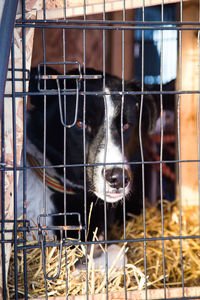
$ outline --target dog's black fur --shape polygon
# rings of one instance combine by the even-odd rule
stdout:
[[[66,164],[73,167],[66,167],[67,188],[72,188],[76,195],[66,195],[66,202],[67,212],[80,212],[82,224],[85,225],[84,202],[84,167],[72,165],[84,164],[83,141],[83,129],[78,124],[82,125],[83,120],[84,98],[80,93],[79,96],[78,119],[81,122],[70,128],[66,128]],[[93,92],[93,95],[87,95],[85,104],[86,118],[86,164],[92,164],[96,163],[95,159],[105,143],[105,134],[104,119],[105,109],[103,96],[97,93],[103,91],[103,79],[86,80],[86,92]],[[59,110],[58,95],[46,95],[46,156],[52,165],[63,165],[64,157],[64,128],[61,123]],[[141,103],[141,95],[124,95],[123,123],[128,125],[124,133],[124,149],[127,162],[141,162],[139,135],[139,118]],[[87,219],[92,201],[94,204],[91,217],[88,239],[91,240],[95,228],[98,227],[99,234],[105,230],[104,225],[104,201],[96,196],[93,178],[95,171],[95,166],[87,166],[86,194],[87,198],[86,217]],[[34,95],[30,97],[30,102],[32,107],[29,112],[27,131],[29,141],[37,147],[38,151],[43,153],[44,103],[44,99],[43,95]],[[126,212],[136,213],[140,210],[141,206],[142,193],[141,164],[131,164],[126,173],[131,188],[126,198]],[[152,131],[156,118],[156,107],[153,98],[149,95],[145,95],[143,101],[142,128],[142,139]],[[114,143],[121,149],[121,106],[122,96],[118,94],[111,96],[116,109],[110,129]],[[123,201],[119,200],[114,203],[106,203],[108,227],[116,221],[123,222]],[[73,123],[75,108],[75,95],[66,95],[66,123],[69,124]],[[122,91],[122,81],[116,77],[106,74],[105,82],[106,88],[110,91]],[[55,208],[55,212],[63,212],[64,206],[63,194],[53,191],[52,198]],[[37,86],[38,82],[36,79],[37,70],[32,69],[29,92],[38,92]],[[125,91],[141,91],[140,86],[133,81],[125,82]],[[50,92],[57,89],[57,84],[55,79],[46,81],[46,89]],[[71,79],[65,81],[65,90],[71,90],[76,88],[76,81]],[[62,182],[63,172],[63,168],[56,168],[57,176]],[[86,69],[86,75],[96,74],[101,75],[102,73],[92,69]],[[55,217],[54,224],[59,225],[63,223],[63,219]],[[47,74],[58,74],[54,69],[47,68]],[[80,81],[80,92],[84,92],[84,80]],[[63,90],[63,81],[59,80],[62,92]],[[64,111],[64,98],[62,95],[62,108]],[[69,232],[70,237],[75,237],[74,232]],[[76,223],[76,219],[71,218],[71,223]],[[77,71],[71,71],[70,74],[77,74]],[[43,89],[43,81],[41,80],[40,84]],[[82,240],[85,235],[82,231]],[[122,170],[121,174],[118,176],[122,177]]]

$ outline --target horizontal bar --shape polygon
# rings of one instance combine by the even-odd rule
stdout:
[[[27,69],[24,70],[20,68],[16,68],[12,70],[12,68],[8,68],[7,81],[11,81],[13,80],[11,76],[13,73],[15,77],[15,81],[29,81],[30,79],[30,71]],[[25,72],[25,77],[26,75],[25,79],[24,77],[19,78],[18,76],[20,76],[17,74],[21,73],[21,77]]]
[[[142,161],[128,162],[117,162],[107,163],[103,163],[77,164],[73,164],[67,165],[69,164],[63,165],[62,163],[62,165],[40,166],[36,166],[32,167],[28,166],[22,167],[16,167],[17,172],[18,171],[22,171],[28,169],[36,169],[40,168],[43,169],[62,168],[85,167],[104,166],[124,165],[140,165],[159,164],[167,164],[186,163],[199,163],[200,161],[198,160],[164,160],[162,161],[148,161],[140,162]],[[12,167],[9,167],[5,168],[0,168],[0,171],[4,170],[5,171],[13,171],[13,169]]]
[[[40,226],[39,228],[37,227],[31,228],[31,230],[38,230],[40,231],[45,230],[43,231],[52,230],[67,231],[71,230],[74,231],[86,230],[86,227],[80,225],[80,226],[71,225],[59,226],[49,225],[51,226]]]
[[[200,28],[199,26],[198,28],[199,23],[198,22],[197,26],[189,27],[174,26],[170,27],[166,26],[154,26],[156,27],[150,26],[101,26],[96,26],[76,25],[67,25],[66,23],[62,24],[53,24],[55,25],[49,24],[38,24],[32,23],[34,24],[16,24],[15,27],[22,28],[20,27],[31,28],[37,28],[66,29],[72,29],[91,30],[115,30],[119,31],[119,30],[123,31],[130,30],[140,30],[144,31],[148,30],[161,30],[159,31],[168,30],[174,30],[178,31],[191,30],[199,30]]]
[[[31,80],[27,78],[26,79],[20,78],[15,78],[15,82],[24,82],[24,80],[27,81]],[[12,78],[7,78],[6,81],[12,81]]]
[[[102,77],[102,75],[85,75],[79,74],[81,75],[41,75],[35,76],[35,79],[40,79],[38,80],[44,79],[42,80],[55,79],[63,79],[61,80],[68,79],[77,79],[81,80],[86,79],[101,79]]]
[[[90,91],[86,92],[82,91],[79,92],[79,95],[83,96],[86,95],[92,96],[117,95],[165,95],[177,95],[196,94],[200,94],[200,90],[196,90],[178,91],[151,91],[147,90],[149,91],[112,91],[108,92],[94,91]],[[26,96],[35,96],[39,95],[42,96],[47,95],[45,96],[52,95],[58,95],[58,91],[56,90],[50,90],[47,92],[16,92],[15,94],[15,98],[20,98]],[[61,95],[76,95],[76,93],[75,92],[71,92],[63,91],[61,89]],[[5,94],[4,98],[5,97],[8,98],[12,97],[12,94]]]
[[[151,26],[158,26],[160,25],[167,26],[171,25],[176,26],[195,26],[200,26],[200,22],[198,21],[194,22],[188,21],[190,22],[184,21],[135,21],[129,21],[109,20],[55,20],[51,19],[53,20],[45,20],[45,24],[51,23],[52,24],[77,24],[81,24],[88,25],[86,24],[113,25],[136,25]],[[26,20],[22,20],[22,22],[18,22],[15,24],[40,24],[44,24],[44,20],[32,19],[24,19]]]
[[[17,230],[17,232],[30,232],[30,231],[29,227],[18,227]],[[13,229],[3,229],[5,230],[0,230],[1,235],[3,232],[4,234],[7,233],[13,233]],[[14,219],[13,222],[14,224]],[[31,229],[32,231],[32,228]]]
[[[46,230],[52,230],[67,231],[71,230],[72,231],[77,231],[86,230],[86,227],[81,225],[79,226],[72,225],[60,226],[56,226],[52,225],[50,226],[40,226],[40,228],[36,227],[38,226],[32,227],[31,226],[19,227],[17,228],[17,232],[23,232],[38,231],[39,229],[40,233],[42,230],[48,231]],[[13,229],[3,229],[5,230],[0,230],[0,233],[13,233]],[[12,223],[14,223],[14,220],[12,220]]]
[[[130,239],[114,240],[98,241],[76,242],[68,243],[64,242],[63,245],[64,246],[70,246],[89,245],[104,245],[126,243],[142,242],[161,241],[180,240],[187,240],[196,239],[200,239],[200,235],[193,235],[191,236],[185,236],[161,237],[141,238]],[[38,245],[34,245],[18,246],[18,250],[36,248],[40,248],[40,247],[39,243]],[[52,242],[46,242],[45,247],[56,247],[60,245],[59,242],[55,241],[50,241]]]

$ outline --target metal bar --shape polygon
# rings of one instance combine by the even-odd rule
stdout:
[[[77,120],[78,111],[79,97],[79,92],[80,84],[78,80],[76,78],[76,104],[75,108],[74,119],[72,123],[70,124],[66,124],[66,122],[64,122],[62,110],[62,109],[61,92],[59,80],[57,79],[56,79],[58,90],[59,109],[61,122],[64,127],[66,128],[70,128],[74,126],[76,124]]]
[[[45,166],[46,162],[46,95],[44,93],[44,116],[43,127],[44,125],[43,132],[44,137],[43,140],[43,163]],[[46,171],[44,168],[43,173],[43,213],[46,214],[47,212],[47,208],[46,189],[45,183],[46,181]],[[43,52],[43,61],[46,62],[46,50],[45,33],[45,29],[43,26],[42,30],[42,34]],[[48,298],[47,280],[46,278],[44,273],[45,291],[45,296],[47,300]],[[46,18],[46,7],[45,0],[43,0],[43,15],[44,21]],[[44,75],[46,75],[46,65],[44,65]],[[46,82],[44,79],[44,89],[46,89]],[[44,221],[44,225],[46,225],[46,218]],[[45,241],[45,236],[46,238],[45,234],[42,238],[44,238],[44,243]],[[43,265],[43,272],[45,272],[44,267]]]
[[[67,17],[66,12],[67,7],[66,2],[66,0],[62,0],[64,1],[63,9],[64,13],[64,19],[66,22]]]
[[[102,163],[78,164],[55,165],[47,166],[32,167],[28,166],[25,168],[29,169],[34,169],[41,168],[45,169],[54,168],[59,168],[68,167],[66,168],[75,167],[87,167],[100,166],[119,165],[123,165],[123,163],[124,162],[115,162],[109,163],[109,162],[107,163]],[[148,164],[146,165],[153,164],[158,164],[160,165],[162,163],[170,164],[183,163],[197,163],[199,162],[198,158],[197,160],[165,160],[161,161],[159,160],[155,161],[151,161],[137,162],[139,161],[131,162],[125,162],[124,164],[129,165],[137,165]],[[0,168],[0,171],[4,171],[2,170],[9,171],[13,171],[13,168],[11,167],[7,167],[9,168]],[[25,167],[16,167],[17,172],[18,171],[22,171],[24,168]]]
[[[83,181],[84,186],[84,190],[83,194],[84,198],[84,216],[85,226],[87,229],[87,231],[85,231],[85,241],[87,241],[87,233],[89,230],[88,225],[87,206],[87,170],[85,165],[84,167],[84,183]],[[86,94],[84,94],[83,101],[83,154],[84,166],[86,162],[86,106],[87,102]],[[89,281],[88,262],[87,254],[88,252],[88,247],[86,244],[86,256],[85,260],[86,276],[86,290],[87,296],[86,294],[86,299],[89,300]],[[85,76],[86,72],[86,31],[84,28],[83,33],[83,73]],[[84,0],[83,4],[84,12],[84,21],[87,21],[86,8],[87,7],[86,0]],[[86,82],[85,78],[83,84],[84,92],[86,92]]]
[[[93,92],[88,91],[88,92],[81,91],[80,90],[79,95],[83,96],[86,95],[103,95],[101,96],[110,95],[161,95],[179,95],[196,94],[200,94],[200,92],[199,90],[191,91],[192,90],[184,91],[165,91],[161,92],[157,91],[147,91],[143,90],[145,91],[123,91],[125,92],[119,91],[112,91],[108,93],[108,92],[95,91]],[[58,95],[58,91],[56,90],[48,90],[50,91],[38,92],[25,92],[27,93],[21,92],[16,92],[16,97],[19,98],[25,96],[30,96],[35,95],[33,96],[40,95]],[[60,94],[63,95],[74,95],[77,93],[73,91],[60,91]],[[9,98],[13,95],[11,94],[6,94],[4,98]]]
[[[51,79],[64,79],[62,80],[67,79],[74,79],[72,80],[76,79],[78,80],[87,79],[100,79],[103,77],[100,75],[81,75],[83,74],[77,75],[70,75],[64,74],[66,75],[39,75],[38,78],[39,80],[44,79],[46,80]],[[65,63],[64,66],[65,68]]]
[[[103,161],[106,162],[107,158],[108,135],[108,108],[106,95],[102,98],[104,98],[104,122],[105,142],[105,147]],[[107,211],[106,192],[106,178],[105,173],[106,169],[104,167],[104,184],[103,188],[104,200],[104,239],[108,241],[108,235],[107,228],[108,230],[107,219]],[[107,90],[106,89],[106,31],[104,30],[102,31],[103,37],[103,86],[103,91]],[[106,282],[106,299],[108,300],[109,295],[108,282],[109,278],[108,277],[108,246],[109,245],[105,244],[105,262]],[[106,19],[105,0],[103,2],[103,20],[105,21]]]
[[[95,26],[77,25],[75,26],[63,24],[53,24],[49,25],[45,24],[38,24],[32,23],[34,24],[16,24],[15,27],[38,28],[44,28],[42,29],[49,28],[57,28],[64,29],[62,28],[69,29],[79,29],[84,30],[82,29],[93,30],[142,30],[140,31],[145,30],[145,31],[150,30],[167,30],[183,31],[187,30],[190,31],[199,30],[199,25],[197,22],[196,26],[191,27],[188,25],[184,27],[180,26],[175,27],[157,26],[141,26],[137,25],[129,26]]]
[[[45,245],[45,239],[43,239],[43,234],[41,239],[42,253],[42,262],[44,277],[45,281],[48,280],[54,280],[58,278],[60,274],[61,268],[62,253],[63,245],[63,232],[61,229],[61,235],[59,251],[58,268],[58,270],[55,276],[51,277],[52,276],[48,276],[48,274],[46,272],[46,260],[45,247],[44,243]]]
[[[147,291],[147,265],[146,246],[146,216],[145,207],[146,209],[145,200],[145,186],[144,161],[143,143],[142,140],[142,123],[143,107],[144,95],[141,95],[140,111],[139,120],[139,134],[140,152],[141,156],[142,180],[142,192],[143,212],[143,218],[144,238],[144,261],[145,281],[145,294],[146,300],[148,296]],[[144,90],[144,31],[142,31],[142,51],[141,78],[141,92],[145,91]],[[145,19],[145,13],[144,15],[145,9],[145,0],[143,0],[142,13],[142,21],[146,20]]]
[[[16,150],[17,152],[16,145],[17,147],[16,140],[16,113],[15,92],[15,73],[16,72],[12,71],[12,116],[13,136],[13,185],[14,205],[14,271],[15,269],[14,274],[15,281],[14,279],[15,285],[15,299],[17,300],[18,298],[18,278],[17,259],[17,180],[16,159]],[[14,71],[15,63],[14,42],[14,40],[13,40],[11,48],[11,62],[12,68]]]
[[[43,21],[47,22],[46,21],[46,4],[45,0],[43,0]]]
[[[181,163],[178,164],[179,185],[179,231],[180,237],[182,234],[182,190],[181,185],[182,187],[181,172]],[[179,89],[181,89],[182,85],[182,73],[181,75],[182,69],[182,33],[183,32],[179,31]],[[178,133],[178,157],[180,160],[181,156],[181,149],[180,142],[181,144],[180,135],[180,110],[181,98],[179,94],[178,103],[177,119]],[[180,238],[180,252],[181,264],[182,284],[182,292],[184,298],[184,277],[183,260],[182,241]],[[180,20],[182,23],[183,19],[183,0],[181,0],[180,7]]]
[[[1,250],[2,256],[2,260],[0,266],[2,269],[2,273],[3,293],[3,299],[6,299],[7,295],[7,291],[6,286],[7,286],[6,277],[6,266],[5,247],[5,243],[4,245],[5,237],[5,221],[6,223],[5,216],[5,171],[4,166],[2,166],[1,171],[1,230],[2,228],[1,237],[1,242],[3,242],[1,245],[2,249]],[[2,106],[2,110],[1,115],[2,113],[1,122],[1,159],[2,165],[5,161],[5,132],[4,113],[4,100],[3,98]]]
[[[48,23],[55,24],[60,25],[58,24],[63,24],[63,23],[67,25],[70,24],[83,24],[88,25],[86,24],[111,25],[134,25],[157,26],[161,25],[166,26],[166,25],[183,26],[190,26],[199,25],[200,27],[200,21],[162,21],[142,21],[134,20],[132,21],[108,20],[60,20],[56,21],[52,19],[53,20],[45,20],[46,27],[47,25],[48,27]],[[44,24],[44,20],[32,19],[23,20],[23,25],[24,24],[28,24],[30,25],[34,23],[35,24]],[[17,21],[15,26],[20,26],[22,23]]]
[[[144,238],[124,239],[117,240],[91,241],[83,242],[85,241],[71,242],[63,241],[63,246],[71,246],[86,245],[88,246],[94,244],[94,245],[117,244],[131,243],[140,242],[152,242],[163,241],[167,241],[178,240],[176,241],[185,240],[190,240],[195,239],[199,240],[200,239],[200,235],[195,235],[183,236],[177,235],[179,236],[167,237],[154,237],[150,238],[146,237]],[[41,248],[41,245],[37,244],[38,245],[27,245],[24,249],[24,246],[18,246],[18,250],[26,249]],[[59,242],[55,241],[51,242],[46,242],[45,248],[46,247],[59,246]],[[6,243],[13,243],[13,240],[7,240],[3,242]]]
[[[44,61],[39,63],[38,66],[39,66],[38,68],[40,71],[41,67],[41,66],[50,65],[78,65],[78,68],[81,68],[81,64],[77,61],[63,61],[65,62],[61,61],[56,62],[54,61],[45,61],[47,60]]]
[[[161,132],[160,151],[160,162],[161,160],[160,169],[160,190],[161,210],[161,227],[162,236],[164,236],[164,222],[163,203],[163,174],[162,176],[163,170],[163,166],[162,162],[163,158],[163,137],[164,133],[163,124],[163,95],[160,94],[160,112]],[[163,58],[164,60],[163,51],[163,31],[161,31],[161,36],[160,63],[160,93],[163,89]],[[163,271],[164,291],[164,298],[166,298],[166,281],[165,262],[165,248],[164,241],[162,241],[162,245],[163,263]],[[161,11],[161,22],[165,21],[164,20],[164,0],[162,0]]]
[[[64,28],[62,32],[63,40],[63,70],[64,76],[66,76],[66,63],[65,65],[66,57],[66,31]],[[63,140],[64,138],[64,147],[63,152],[64,150],[63,160],[65,166],[66,163],[66,141],[67,143],[66,136],[66,127],[64,127]],[[64,95],[64,122],[66,123],[67,110],[66,103],[66,95]],[[63,171],[64,173],[64,191],[66,191],[66,168],[65,167]],[[66,205],[66,192],[64,194],[64,212],[66,215],[67,210]],[[64,1],[64,8],[65,20],[66,18],[66,10],[65,12],[66,6],[66,1]],[[63,83],[64,89],[65,91],[66,89],[66,82],[65,77]],[[66,225],[67,223],[66,216],[64,219],[64,224]],[[67,252],[67,249],[66,250]],[[67,279],[67,276],[66,277]]]
[[[159,94],[166,95],[179,95],[196,94],[200,94],[200,91],[198,90],[193,91],[189,90],[187,91],[165,91],[161,92],[157,91],[126,91],[122,92],[122,91],[104,92],[99,91],[89,92],[91,91],[86,92],[82,91],[78,94],[82,96],[87,95],[103,95],[101,96],[108,95],[161,95]],[[40,95],[58,95],[58,91],[56,90],[48,90],[50,91],[38,92],[25,92],[27,93],[21,92],[16,92],[16,96],[17,98],[25,96],[30,96],[35,95],[33,96]],[[71,91],[63,91],[65,92],[60,91],[60,94],[63,95],[75,95],[76,93],[77,92]],[[4,98],[9,98],[13,95],[11,94],[6,94]]]
[[[41,226],[40,229],[43,230],[55,230],[70,231],[68,230],[73,231],[79,231],[85,229],[85,225],[84,227],[80,226],[71,225],[57,226],[51,225],[49,226]],[[32,227],[31,229],[33,229]]]
[[[123,231],[124,239],[126,239],[126,214],[125,185],[125,173],[124,164],[122,165],[123,179]],[[125,86],[125,38],[125,33],[126,32],[122,31],[122,92],[124,92]],[[124,96],[122,93],[121,108],[121,137],[122,157],[123,164],[124,162],[125,152],[124,145],[123,126],[124,122],[123,118],[124,112]],[[123,268],[124,288],[124,295],[126,300],[127,300],[127,290],[126,271],[126,249],[124,244],[123,255]],[[123,20],[125,23],[126,19],[126,9],[125,0],[123,2]]]
[[[27,211],[26,205],[27,201],[27,174],[26,163],[27,165],[26,158],[26,138],[27,134],[26,129],[27,124],[26,123],[26,96],[24,96],[23,99],[23,166],[25,167],[23,171],[23,227],[26,227]],[[23,92],[27,91],[26,90],[26,73],[30,74],[29,73],[29,72],[26,68],[26,29],[22,27],[22,59],[23,69],[22,67],[23,73]],[[24,277],[24,298],[28,300],[28,292],[27,271],[27,254],[25,250],[23,252],[23,257]],[[26,2],[22,1],[22,19],[26,18],[25,17],[25,3]],[[26,246],[26,231],[23,232],[24,246]]]
[[[64,216],[65,213],[49,213],[51,214],[45,213],[47,214],[40,214],[38,217],[38,222],[40,225],[40,219],[43,218],[54,216]],[[71,216],[77,215],[75,216],[79,217],[79,213],[75,212],[68,212],[70,213],[66,213],[66,215]]]
[[[0,51],[1,55],[0,56],[0,75],[1,73],[0,80],[0,113],[1,113],[4,94],[5,85],[7,76],[7,72],[8,66],[9,56],[11,45],[13,33],[16,14],[17,7],[18,3],[18,0],[7,0],[4,4],[3,13],[0,22],[0,38],[1,36]]]
[[[44,94],[44,104],[43,111],[44,115],[43,128],[43,164],[45,167],[46,163],[46,94]],[[43,212],[45,215],[47,211],[46,192],[46,188],[45,186],[46,178],[45,168],[43,171]],[[46,61],[46,48],[45,35],[45,31],[46,30],[42,29],[42,33],[43,49],[43,59],[45,63]],[[45,18],[45,0],[43,0],[44,14],[44,20]],[[44,75],[46,75],[46,64],[44,64]],[[46,80],[44,80],[44,89],[46,89]],[[45,223],[44,225],[46,225]]]
[[[67,168],[64,167],[63,171],[64,179],[64,199],[63,197],[64,205],[64,215],[65,213],[64,220],[64,226],[67,226],[67,219],[66,215],[67,211],[67,203],[66,184]],[[66,75],[66,63],[65,65],[66,59],[66,31],[64,28],[62,33],[63,35],[63,63],[64,75]],[[68,299],[68,292],[69,288],[68,275],[67,263],[68,257],[68,250],[66,246],[65,248],[65,268],[66,280],[65,278],[66,284],[66,299]],[[66,161],[67,157],[66,158],[67,153],[66,144],[67,146],[66,130],[67,130],[65,126],[63,135],[64,141],[64,150],[63,148],[64,154],[62,155],[64,155],[63,159],[64,165],[66,165]],[[67,110],[66,95],[64,95],[64,122],[66,123]],[[64,17],[66,21],[66,1],[64,0]],[[64,89],[66,89],[66,81],[64,78]],[[64,238],[67,238],[67,233],[65,230],[64,234]]]

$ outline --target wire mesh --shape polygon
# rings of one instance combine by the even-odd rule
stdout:
[[[50,282],[60,278],[61,271],[62,253],[64,248],[65,274],[65,288],[63,294],[66,299],[70,299],[71,277],[68,267],[70,259],[70,246],[74,247],[79,246],[84,252],[80,270],[80,263],[76,265],[76,271],[85,270],[83,289],[86,299],[90,299],[91,285],[93,291],[98,291],[91,275],[92,264],[90,260],[91,251],[103,250],[103,270],[105,277],[99,285],[104,284],[105,299],[111,299],[113,290],[110,290],[110,283],[113,279],[110,272],[109,251],[111,245],[121,245],[122,251],[120,290],[122,299],[129,299],[129,292],[137,288],[130,285],[127,249],[133,245],[142,245],[141,258],[143,262],[143,285],[138,284],[138,290],[143,289],[143,299],[159,299],[155,296],[150,296],[149,289],[156,287],[149,278],[153,266],[149,265],[149,249],[157,242],[161,244],[160,256],[157,268],[162,269],[162,276],[159,280],[162,293],[158,296],[163,299],[200,299],[200,294],[191,296],[186,293],[187,282],[186,273],[184,242],[198,240],[200,229],[192,234],[185,234],[182,192],[182,165],[187,164],[198,164],[198,184],[199,180],[199,89],[189,90],[182,89],[182,63],[183,48],[182,37],[185,31],[192,33],[197,30],[198,78],[199,83],[199,20],[183,21],[183,1],[173,4],[177,14],[177,19],[172,21],[165,20],[165,12],[167,5],[164,0],[160,1],[160,19],[146,20],[147,1],[143,0],[140,5],[142,17],[140,21],[126,18],[130,1],[123,0],[120,19],[114,19],[109,7],[110,1],[101,0],[102,10],[99,17],[95,15],[90,18],[88,7],[90,1],[86,1],[81,5],[82,13],[79,17],[68,19],[69,1],[63,0],[54,6],[54,1],[37,1],[40,8],[42,7],[42,19],[28,18],[28,1],[22,0],[22,18],[16,22],[15,29],[22,29],[22,67],[21,77],[16,76],[16,69],[15,37],[13,40],[11,50],[11,80],[12,89],[5,94],[4,101],[12,97],[12,111],[13,165],[9,165],[5,157],[5,132],[4,107],[2,112],[1,127],[1,243],[3,299],[7,299],[8,278],[6,272],[6,244],[13,244],[14,252],[14,285],[10,290],[11,298],[19,299],[22,294],[25,299],[29,299],[28,266],[28,250],[40,249],[42,254],[42,267],[44,278],[44,290],[42,296],[49,300],[54,293],[49,291]],[[198,95],[198,108],[196,112],[198,146],[196,159],[182,159],[181,111],[182,97],[186,95]],[[137,167],[141,170],[140,179],[141,185],[140,190],[142,206],[142,236],[130,237],[128,230],[129,217],[134,215],[129,210],[126,197],[126,169]],[[29,150],[28,113],[34,108],[27,106],[27,97],[38,97],[42,97],[43,116],[40,135],[42,144],[40,161],[39,165],[30,165],[27,154]],[[89,97],[96,97],[103,102],[103,138],[98,140],[103,150],[103,158],[101,162],[95,162],[99,149],[90,162],[88,158],[88,131],[91,126],[87,122]],[[92,219],[92,209],[88,213],[88,204],[92,188],[88,179],[88,170],[102,167],[103,181],[103,200],[95,196],[94,207],[98,201],[102,201],[103,213],[103,236],[89,238],[90,216]],[[110,210],[108,201],[106,171],[110,169],[122,168],[121,227],[112,227],[122,234],[110,239],[109,224],[114,206]],[[127,97],[137,97],[139,105],[139,116],[137,120],[137,132],[139,145],[137,154],[141,159],[126,160],[126,140],[124,132],[125,119],[124,114]],[[174,188],[177,184],[178,214],[179,231],[167,234],[165,220],[165,167],[172,164],[176,170]],[[158,111],[157,123],[159,127],[158,159],[146,159],[146,144],[144,138],[144,122],[146,99],[149,95],[156,100]],[[126,48],[131,47],[126,41],[127,32],[134,33],[139,30],[141,34],[141,79],[136,90],[127,90],[127,79]],[[154,30],[160,33],[159,46],[159,87],[145,85],[145,43],[146,33]],[[178,41],[176,90],[166,90],[163,78],[165,54],[164,43],[164,33],[169,30],[178,32]],[[37,91],[27,90],[27,73],[32,81],[31,70],[27,70],[26,31],[29,27],[40,31],[42,36],[40,45],[41,59],[37,64]],[[52,164],[48,147],[49,131],[47,119],[48,107],[51,97],[54,97],[59,109],[58,121],[63,127],[60,150],[61,159]],[[148,186],[153,183],[148,168],[159,168],[156,184],[159,196],[160,236],[149,235],[148,210]],[[37,221],[33,224],[28,215],[28,181],[31,171],[42,172],[42,210]],[[164,115],[166,98],[172,96],[176,99],[176,107],[173,111],[175,118],[174,157],[169,159],[165,155],[165,133]],[[168,241],[177,241],[179,252],[179,271],[182,280],[176,284],[181,288],[181,293],[177,297],[169,296],[168,289],[175,283],[168,281]],[[110,132],[115,126],[111,121],[109,102],[111,97],[120,99],[118,124],[120,140],[119,145],[121,156],[120,161],[108,161]],[[82,170],[82,180],[81,199],[83,207],[82,214],[79,214],[79,206],[73,213],[68,211],[70,195],[67,184],[72,170]],[[79,137],[82,148],[82,156],[78,162],[71,163],[68,156],[69,147],[67,130],[77,125],[78,120],[78,109],[81,103],[82,120],[79,124],[82,128],[82,133]],[[113,35],[119,33],[117,37],[120,45],[120,62],[116,62],[120,79],[120,88],[111,90],[107,88],[108,73],[114,72],[110,63],[113,49],[118,48]],[[16,158],[17,154],[17,142],[16,101],[23,97],[23,141],[22,164],[18,165]],[[96,63],[102,62],[100,73],[88,74],[89,56],[95,55],[96,48],[89,52],[91,36],[100,32],[99,39],[101,39],[100,56],[96,55]],[[52,188],[48,188],[47,181],[52,181],[52,173],[63,186],[62,196],[58,197],[62,204],[57,211],[52,213],[49,207],[49,193],[53,197]],[[13,175],[13,220],[6,220],[5,178],[10,171]],[[56,273],[52,274],[47,269],[49,261],[47,254],[51,248],[58,248]],[[54,31],[61,32],[61,43],[51,45],[53,57],[51,61],[48,50],[50,33]],[[18,253],[23,252],[23,292],[19,286]],[[70,44],[70,34],[75,36],[79,30],[81,34],[81,50]],[[88,84],[94,80],[101,80],[102,90],[88,90]],[[52,7],[62,12],[62,18],[58,20],[49,17],[49,11]],[[70,97],[76,98],[72,120],[68,121]],[[19,199],[20,192],[17,188],[18,176],[22,174],[23,199]],[[49,223],[50,217],[61,217],[62,223],[55,226]],[[22,221],[18,220],[19,201],[23,202]],[[49,66],[63,72],[55,75],[47,73]],[[36,243],[32,244],[28,242],[30,231],[36,235]],[[56,238],[49,240],[48,231],[60,232]],[[22,91],[15,91],[16,82],[22,80]],[[134,52],[130,58],[133,79],[134,77]],[[78,238],[70,238],[69,230],[76,230]],[[70,215],[77,215],[79,220],[70,223]],[[54,88],[49,88],[49,81],[55,81]],[[73,75],[72,66],[77,66],[78,71]],[[61,55],[56,56],[55,52],[59,52],[61,48]],[[8,238],[8,233],[13,233],[12,238]],[[96,111],[96,120],[100,111]],[[7,223],[13,224],[8,229]],[[76,58],[70,59],[73,53]],[[57,131],[50,135],[58,135]]]

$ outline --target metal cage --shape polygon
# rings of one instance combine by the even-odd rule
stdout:
[[[79,1],[57,0],[24,0],[20,1],[6,0],[0,4],[1,25],[0,30],[1,45],[0,66],[1,124],[1,207],[0,248],[1,252],[0,275],[0,298],[5,299],[31,298],[42,297],[50,300],[52,295],[60,299],[200,299],[199,281],[200,277],[199,260],[200,219],[199,186],[200,182],[199,161],[199,92],[200,78],[199,59],[200,55],[199,36],[199,1],[153,0],[134,1],[128,0],[91,0]],[[89,95],[98,96],[117,95],[121,97],[122,108],[119,124],[122,135],[121,140],[122,156],[124,156],[123,115],[124,98],[128,95],[137,95],[140,99],[138,128],[140,161],[121,161],[123,172],[123,199],[120,228],[113,224],[114,236],[110,239],[107,225],[112,210],[108,212],[106,201],[102,202],[104,217],[104,238],[97,239],[95,233],[92,241],[86,238],[92,212],[87,213],[87,169],[99,165],[96,161],[88,163],[86,155],[86,145],[85,104]],[[60,121],[63,127],[64,152],[62,165],[51,165],[46,155],[46,142],[47,136],[46,117],[46,107],[49,95],[55,96],[59,110]],[[30,100],[31,96],[42,97],[43,115],[43,125],[41,132],[43,146],[42,159],[37,161],[38,157],[31,156],[27,149],[27,114],[31,109]],[[74,191],[67,191],[66,184],[60,185],[60,179],[49,177],[49,171],[55,168],[63,170],[64,183],[70,168],[82,167],[84,176],[82,196],[84,213],[67,211],[67,196]],[[139,165],[141,169],[141,198],[142,210],[138,216],[127,215],[128,209],[125,194],[125,165]],[[66,159],[66,131],[77,123],[77,113],[80,97],[83,97],[83,132],[81,138],[83,145],[83,162],[76,165],[69,164]],[[34,170],[41,179],[42,209],[34,222],[27,217],[27,184],[30,170]],[[142,122],[144,98],[148,94],[155,99],[158,111],[155,133],[144,140],[142,134]],[[47,187],[52,188],[52,181],[58,192],[62,189],[63,211],[48,213]],[[92,258],[95,245],[103,251],[104,265],[97,280]],[[121,78],[121,90],[106,91],[105,80],[108,72]],[[111,245],[120,245],[121,249],[115,258],[120,257],[120,264],[114,275],[115,264],[110,267],[108,250]],[[67,110],[60,99],[67,99],[68,95],[74,95],[76,103],[71,122],[66,121]],[[87,81],[102,80],[103,91],[86,91]],[[36,67],[37,91],[30,91],[31,67]],[[137,90],[126,91],[125,82],[134,78],[140,83]],[[63,217],[63,225],[48,224],[49,217]],[[78,258],[71,263],[71,259],[76,250],[81,262],[78,267],[72,266]],[[107,142],[106,140],[103,166],[120,164],[106,161]],[[168,263],[176,263],[176,273],[170,273],[167,268]],[[105,104],[104,119],[105,132],[108,131],[108,116]],[[87,74],[87,67],[100,69],[101,73]],[[43,279],[43,291],[38,288],[39,269]],[[48,66],[59,71],[59,74],[50,74],[46,72]],[[48,239],[53,231],[59,232],[59,238]],[[130,264],[129,250],[138,260]],[[38,269],[34,269],[34,254],[40,263]],[[21,193],[17,187],[20,175],[23,183]],[[18,213],[19,201],[23,202],[21,219]],[[75,239],[68,238],[68,231],[76,232]],[[69,88],[66,82],[71,80],[75,82],[74,88]],[[48,80],[53,80],[55,84],[53,89],[49,89]],[[56,280],[60,280],[63,290],[59,290]],[[76,68],[76,74],[68,73],[72,68]],[[141,229],[140,235],[136,230],[140,223]],[[136,256],[140,248],[141,254],[140,259]],[[133,227],[135,236],[129,235]],[[34,280],[30,280],[30,267]],[[159,223],[153,223],[156,215]],[[169,227],[174,227],[174,231],[169,231]],[[151,265],[154,257],[156,265]],[[104,199],[106,194],[104,181]],[[51,264],[51,259],[55,261],[55,265]],[[80,83],[84,87],[80,91]],[[48,268],[49,264],[55,272]],[[137,267],[141,260],[141,267]]]

